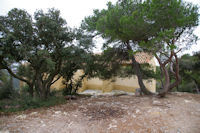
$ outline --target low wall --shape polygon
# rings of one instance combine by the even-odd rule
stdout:
[[[110,80],[102,80],[98,78],[94,78],[86,80],[83,85],[82,88],[79,89],[79,92],[82,92],[86,90],[101,90],[103,92],[111,92],[113,90],[120,90],[130,92],[135,92],[136,87],[137,88],[140,88],[138,83],[137,78],[136,76],[133,76],[129,78],[117,78]],[[154,79],[150,79],[148,80],[144,80],[144,83],[148,90],[152,91],[150,92],[155,92],[156,90],[156,81]]]
[[[77,91],[82,92],[86,90],[100,90],[103,92],[110,92],[113,90],[120,90],[130,92],[135,92],[136,87],[137,88],[140,88],[138,83],[137,78],[136,76],[133,76],[129,78],[119,78],[117,77],[113,79],[107,80],[102,80],[98,78],[93,78],[89,79],[85,78],[82,83],[82,87]],[[152,92],[156,92],[156,80],[152,79],[148,79],[150,80],[144,80],[144,83],[148,90],[149,90]],[[64,88],[66,86],[61,82],[63,82],[63,78],[60,78],[59,80],[54,83],[51,87],[52,90],[60,90]],[[75,74],[74,79],[76,79],[84,73],[80,70]],[[24,86],[25,84],[24,82],[20,82],[20,87]]]

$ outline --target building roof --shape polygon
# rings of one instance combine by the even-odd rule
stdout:
[[[139,52],[135,54],[135,58],[137,62],[141,64],[146,63],[150,63],[150,62],[153,57],[154,56],[148,53],[143,52]],[[131,64],[132,63],[131,59],[130,61],[122,61],[123,64]]]
[[[140,52],[136,53],[135,57],[137,62],[140,63],[149,63],[150,61],[153,57],[151,54],[143,52]]]

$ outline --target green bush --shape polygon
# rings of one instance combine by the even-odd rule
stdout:
[[[0,99],[6,99],[10,98],[14,90],[13,90],[11,85],[7,83],[5,83],[1,85],[0,88]]]
[[[192,82],[182,81],[181,84],[177,85],[179,86],[174,88],[173,87],[172,92],[183,92],[196,93],[195,84]],[[157,81],[156,84],[156,91],[159,92],[161,88],[161,82]]]
[[[51,96],[49,97],[56,96],[57,93],[59,93],[59,90],[58,92],[55,88],[51,90],[49,95]]]
[[[194,89],[195,87],[194,83],[192,82],[188,83],[183,83],[181,84],[177,87],[173,89],[173,91],[184,92],[194,93],[196,90]]]
[[[3,112],[13,112],[36,108],[53,106],[59,104],[63,103],[66,101],[62,95],[61,92],[53,91],[51,91],[50,95],[51,96],[44,100],[36,96],[35,97],[31,97],[29,93],[29,87],[27,86],[25,86],[20,89],[20,93],[12,89],[10,88],[12,88],[10,84],[5,84],[3,87],[1,83],[0,90],[0,111]]]
[[[15,97],[17,95],[17,91],[13,89],[12,82],[12,78],[6,71],[0,70],[0,99],[7,99]]]
[[[23,86],[20,90],[20,95],[22,95],[29,96],[30,92],[29,94],[30,90],[30,89],[28,85]]]
[[[21,95],[21,96],[15,99],[5,100],[0,100],[0,111],[3,112],[11,112],[22,111],[24,110],[38,108],[43,107],[47,107],[56,105],[61,104],[66,102],[67,101],[63,98],[65,97],[59,96],[60,97],[56,96],[50,96],[48,99],[44,100],[41,99],[37,97],[32,98],[32,97],[24,95]]]

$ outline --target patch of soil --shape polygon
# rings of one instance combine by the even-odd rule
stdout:
[[[76,100],[68,100],[65,104],[47,108],[29,110],[8,115],[0,115],[0,133],[37,133],[105,133],[200,133],[200,95],[191,94],[187,93],[174,93],[167,95],[167,97],[162,99],[155,97],[137,97],[128,95],[110,96],[101,96],[83,97]]]
[[[89,118],[90,122],[92,120],[101,120],[106,119],[119,118],[123,116],[125,111],[123,109],[114,107],[115,108],[112,108],[104,106],[91,106],[93,107],[88,107],[87,110],[81,109],[80,110],[83,115]]]

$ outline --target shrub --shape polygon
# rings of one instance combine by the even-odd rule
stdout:
[[[30,89],[28,85],[24,85],[26,86],[21,87],[20,91],[20,95],[30,96],[29,95]]]
[[[193,82],[189,82],[191,83],[185,83],[181,84],[176,88],[173,89],[173,91],[185,92],[194,93],[195,92],[195,88],[194,90],[195,86]]]
[[[0,111],[5,112],[11,112],[22,111],[24,110],[37,108],[44,107],[54,106],[60,104],[64,103],[67,101],[62,97],[50,96],[48,99],[44,100],[41,99],[37,97],[31,98],[33,97],[23,95],[21,96],[19,97],[21,98],[6,100],[1,100],[0,103]]]
[[[11,95],[13,91],[13,89],[12,89],[10,84],[3,84],[0,88],[0,99],[3,99],[10,98]]]
[[[13,82],[12,78],[6,71],[0,70],[0,99],[7,99],[15,97],[17,95],[18,95],[16,90],[14,89],[12,85],[13,85],[12,80]]]

